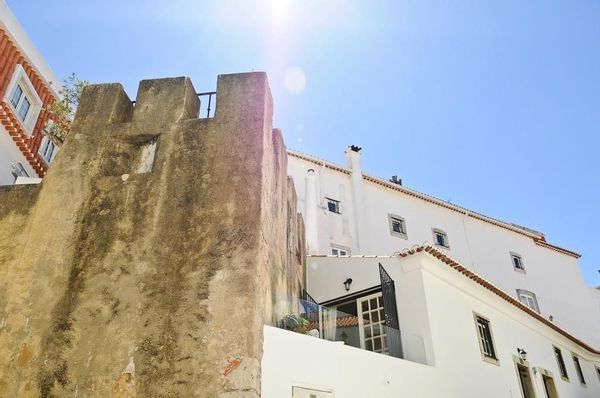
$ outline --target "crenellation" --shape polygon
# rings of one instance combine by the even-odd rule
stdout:
[[[138,88],[133,116],[133,120],[142,130],[146,127],[155,129],[161,127],[167,126],[167,128],[173,123],[183,120],[199,118],[199,113],[200,103],[193,85],[190,79],[186,77],[171,78],[146,80],[141,81]]]
[[[0,238],[19,230],[18,248],[0,243],[0,281],[8,288],[4,297],[0,292],[0,318],[6,321],[0,332],[0,396],[16,396],[125,396],[260,396],[260,366],[263,324],[273,324],[283,311],[289,311],[289,300],[284,298],[299,291],[298,276],[288,274],[302,266],[303,257],[296,253],[304,238],[295,234],[300,231],[292,186],[288,185],[285,147],[280,132],[273,129],[271,95],[264,72],[218,76],[219,107],[214,118],[198,119],[199,101],[189,77],[141,81],[134,107],[120,84],[94,85],[85,88],[71,133],[43,183],[21,195],[30,201],[18,220],[0,224]],[[14,358],[28,358],[18,370],[14,366]],[[10,213],[0,205],[0,217]],[[0,203],[8,195],[0,189]]]

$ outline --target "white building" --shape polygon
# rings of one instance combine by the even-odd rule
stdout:
[[[263,397],[270,397],[550,397],[600,397],[600,290],[586,287],[579,266],[577,253],[548,243],[542,233],[495,219],[406,188],[398,182],[387,181],[362,173],[359,149],[352,147],[347,150],[348,166],[342,166],[289,150],[288,172],[293,178],[305,224],[308,250],[306,290],[318,305],[304,302],[299,312],[311,322],[303,327],[287,328],[319,335],[320,339],[265,326],[265,352],[263,362]]]
[[[60,83],[46,62],[6,4],[5,0],[0,0],[0,186],[13,184],[17,178],[37,180],[43,176],[59,149],[45,134],[44,128],[49,116],[43,109],[59,98]]]

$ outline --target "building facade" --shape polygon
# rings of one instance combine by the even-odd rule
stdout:
[[[12,185],[18,177],[39,178],[43,177],[58,151],[58,146],[44,134],[44,128],[48,120],[48,113],[43,110],[59,97],[60,82],[56,77],[4,1],[0,0],[0,185]]]
[[[579,268],[579,253],[549,243],[543,233],[502,221],[406,188],[396,177],[386,181],[362,172],[359,147],[352,146],[346,149],[347,165],[343,166],[288,149],[290,175],[294,180],[298,196],[298,207],[304,216],[308,249],[306,291],[300,306],[301,316],[307,319],[306,326],[287,329],[321,338],[316,339],[266,327],[263,391],[265,397],[289,396],[326,398],[343,396],[414,397],[594,397],[600,395],[600,308],[597,291],[586,286]]]
[[[487,279],[512,296],[526,304],[546,318],[574,333],[595,346],[600,347],[600,311],[597,300],[597,291],[586,286],[579,265],[579,253],[550,244],[542,233],[523,227],[501,221],[415,191],[396,183],[363,173],[360,163],[360,152],[347,148],[348,166],[341,166],[290,150],[289,172],[297,188],[300,208],[305,218],[309,254],[388,255],[428,242]]]

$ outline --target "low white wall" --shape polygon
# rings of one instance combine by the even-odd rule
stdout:
[[[359,349],[276,328],[264,326],[264,350],[262,364],[262,380],[261,385],[263,398],[286,398],[291,397],[293,385],[333,391],[336,398],[368,398],[373,397],[386,398],[399,397],[422,398],[442,397],[443,385],[435,368],[400,359],[393,358]]]

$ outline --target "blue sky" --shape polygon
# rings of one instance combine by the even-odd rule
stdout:
[[[275,103],[275,125],[282,128],[288,147],[344,164],[343,151],[349,143],[363,146],[363,168],[368,172],[385,178],[398,174],[409,187],[509,222],[514,222],[544,232],[550,242],[579,252],[587,284],[600,286],[600,167],[597,154],[600,142],[600,2],[590,0],[566,1],[439,1],[277,0],[247,1],[140,0],[91,2],[70,0],[6,0],[59,77],[66,77],[71,71],[92,82],[121,82],[133,98],[139,79],[185,75],[191,77],[198,92],[215,89],[217,74],[258,70],[267,71]]]

